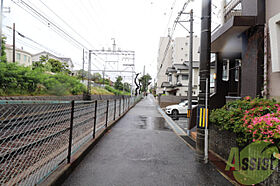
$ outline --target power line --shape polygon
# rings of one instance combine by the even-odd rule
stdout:
[[[56,13],[50,8],[41,0],[38,0],[50,11],[60,20],[66,25],[76,34],[88,44],[92,47],[94,47],[81,35],[70,25],[64,20]]]

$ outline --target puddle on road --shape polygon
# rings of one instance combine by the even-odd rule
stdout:
[[[159,130],[171,130],[166,122],[164,118],[160,117],[153,117],[139,116],[139,118],[140,122],[135,126],[140,129]]]

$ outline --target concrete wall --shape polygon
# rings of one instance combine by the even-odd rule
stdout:
[[[236,142],[236,136],[234,133],[227,131],[220,131],[216,125],[212,124],[210,125],[209,126],[209,150],[213,151],[214,152],[220,156],[226,161],[228,160],[231,148],[234,147],[238,147],[237,143]],[[278,186],[280,182],[280,175],[278,171],[275,171],[270,177],[261,183],[260,184],[260,185],[271,186]],[[278,165],[278,169],[279,171],[279,167]]]
[[[270,42],[269,31],[268,33],[267,40],[268,38],[267,48],[268,52],[267,59],[268,66],[267,67],[268,75],[267,79],[268,79],[267,85],[268,90],[268,94],[269,98],[274,98],[280,101],[280,88],[279,84],[280,78],[280,73],[278,72],[272,72],[272,67],[271,63],[272,63],[271,59]],[[280,1],[270,0],[266,0],[266,22],[268,27],[268,22],[270,18],[280,13]],[[280,43],[277,44],[280,45]]]
[[[169,105],[176,104],[177,104],[183,101],[188,99],[187,96],[158,96],[157,99],[159,103],[160,107],[164,108],[165,107]]]

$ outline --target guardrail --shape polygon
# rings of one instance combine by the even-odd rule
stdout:
[[[89,140],[99,135],[112,122],[117,119],[137,102],[142,97],[120,98],[122,99],[108,100],[82,101],[58,101],[6,100],[0,100],[0,185],[34,185],[41,182],[45,178],[61,164],[70,163],[72,155]]]
[[[242,7],[241,2],[243,1],[239,0],[232,0],[225,6],[224,11],[224,19],[226,23],[231,17],[236,16],[241,16],[242,14]]]

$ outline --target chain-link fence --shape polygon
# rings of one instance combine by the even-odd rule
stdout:
[[[0,100],[0,185],[34,185],[41,182],[45,178],[53,171],[62,164],[69,163],[73,154],[88,141],[93,138],[98,136],[108,126],[138,101],[141,97],[131,97],[112,100],[78,101],[35,101],[27,100],[23,101],[17,100]]]

